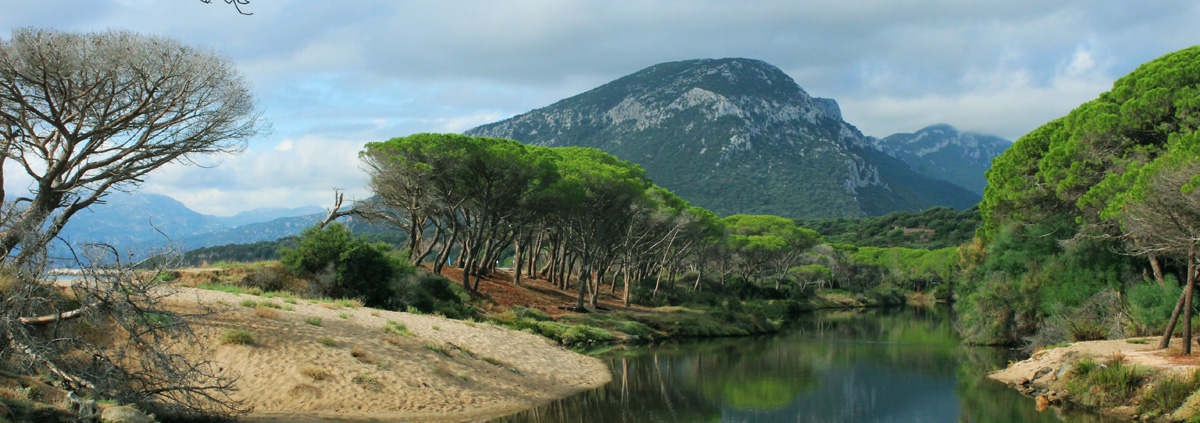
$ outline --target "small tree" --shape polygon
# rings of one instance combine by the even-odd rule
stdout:
[[[333,272],[333,285],[320,294],[338,297],[362,298],[365,304],[375,307],[389,307],[397,293],[395,287],[398,279],[414,272],[414,268],[392,254],[390,245],[382,243],[371,244],[361,237],[354,237],[344,225],[335,221],[323,228],[316,225],[307,229],[302,233],[297,249],[280,249],[281,260],[287,270],[295,275],[312,278],[326,272]]]

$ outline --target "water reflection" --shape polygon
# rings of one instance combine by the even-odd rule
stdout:
[[[960,346],[952,328],[948,308],[932,310],[906,310],[818,313],[779,335],[665,344],[610,353],[604,357],[613,372],[613,380],[607,386],[502,419],[496,422],[953,422],[1107,422],[1095,416],[1069,415],[1058,411],[1036,412],[1033,401],[1000,384],[984,378],[987,371],[1002,367],[1009,357],[1001,349]]]

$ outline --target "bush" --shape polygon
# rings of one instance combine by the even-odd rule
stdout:
[[[1150,389],[1144,393],[1137,408],[1137,413],[1145,415],[1159,415],[1171,413],[1183,405],[1190,395],[1200,389],[1200,371],[1194,371],[1190,376],[1181,377],[1166,376],[1156,381]]]
[[[253,345],[255,342],[252,336],[248,331],[242,330],[232,330],[224,333],[220,338],[222,344],[247,345]]]
[[[652,330],[646,325],[639,322],[631,321],[621,321],[616,324],[614,328],[619,331],[632,336],[645,337],[651,334]]]
[[[885,283],[867,290],[865,294],[868,299],[878,304],[888,306],[905,304],[907,299],[906,291],[898,286],[889,283]]]
[[[282,264],[289,273],[302,277],[313,278],[319,281],[328,278],[327,274],[332,271],[332,285],[322,288],[321,296],[361,298],[367,306],[394,309],[394,299],[398,293],[394,282],[415,272],[415,268],[391,254],[392,247],[383,243],[370,244],[364,237],[353,237],[346,227],[336,222],[323,228],[311,227],[303,231],[296,249],[286,248],[280,250]],[[325,285],[322,281],[318,286]]]
[[[1085,358],[1076,363],[1075,367],[1070,372],[1071,377],[1065,385],[1071,396],[1081,404],[1090,407],[1113,407],[1125,404],[1141,387],[1148,379],[1151,371],[1140,366],[1126,364],[1119,358],[1103,363],[1097,362],[1093,359]]]
[[[577,344],[612,341],[613,335],[607,330],[599,328],[595,328],[587,325],[578,325],[568,328],[561,336],[561,342],[565,344]]]
[[[1126,296],[1129,307],[1129,314],[1133,322],[1132,332],[1141,335],[1160,333],[1164,329],[1176,302],[1183,291],[1173,275],[1166,275],[1164,285],[1153,282],[1138,283],[1129,288]]]

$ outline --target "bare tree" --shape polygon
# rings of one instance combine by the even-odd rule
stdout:
[[[195,164],[194,159],[205,154],[241,152],[247,139],[266,129],[257,111],[248,84],[229,60],[207,51],[191,48],[171,39],[119,31],[76,33],[36,29],[17,29],[0,46],[0,187],[3,183],[3,167],[12,163],[31,177],[30,196],[19,198],[16,205],[6,205],[0,218],[0,249],[5,260],[25,261],[27,255],[18,252],[39,250],[28,236],[43,234],[41,241],[55,237],[73,214],[98,202],[112,190],[131,190],[151,172],[168,163]]]
[[[1186,188],[1200,169],[1200,163],[1192,162],[1174,168],[1157,171],[1149,177],[1145,189],[1137,200],[1128,202],[1121,217],[1121,224],[1128,242],[1127,246],[1133,253],[1150,257],[1156,260],[1161,257],[1175,260],[1184,264],[1185,272],[1184,278],[1185,286],[1169,321],[1164,335],[1159,344],[1159,349],[1167,347],[1181,311],[1184,317],[1184,336],[1183,349],[1185,354],[1191,354],[1191,304],[1198,275],[1197,256],[1200,245],[1200,190],[1190,190]]]
[[[0,360],[26,373],[46,372],[58,379],[65,390],[80,395],[138,404],[150,410],[175,416],[229,417],[245,411],[240,403],[228,397],[235,388],[236,376],[207,361],[186,359],[184,354],[195,350],[200,344],[187,323],[198,315],[179,313],[165,306],[164,300],[175,291],[161,281],[162,269],[136,271],[136,264],[125,261],[110,246],[92,246],[88,262],[75,279],[63,282],[47,278],[43,260],[28,261],[21,269],[8,264],[0,268]]]
[[[250,3],[250,0],[222,0],[227,4],[233,5],[238,12],[243,15],[253,15],[253,12],[246,12],[241,9],[241,7]],[[206,4],[210,4],[214,0],[199,0]]]

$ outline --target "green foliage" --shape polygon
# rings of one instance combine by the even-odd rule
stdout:
[[[917,213],[900,211],[881,216],[862,218],[842,218],[800,221],[801,226],[811,228],[821,234],[827,242],[851,244],[866,247],[900,247],[932,250],[957,246],[970,242],[981,222],[979,207],[975,207],[965,210],[957,210],[947,207],[933,207]]]
[[[981,210],[984,223],[977,234],[988,243],[988,262],[973,275],[967,301],[977,307],[963,313],[964,321],[987,322],[991,319],[970,315],[977,312],[991,316],[1019,313],[1035,322],[1079,305],[1096,292],[1138,283],[1143,264],[1113,253],[1124,249],[1136,251],[1158,250],[1161,257],[1182,260],[1191,242],[1162,235],[1171,231],[1193,231],[1200,223],[1191,206],[1158,207],[1162,204],[1194,204],[1196,194],[1190,194],[1198,164],[1200,109],[1200,47],[1192,47],[1154,59],[1114,83],[1112,90],[1022,137],[992,164]],[[1033,296],[1037,310],[1031,312],[992,302],[971,300],[972,295],[991,296],[979,288],[998,289],[1006,284]],[[1136,286],[1131,292],[1139,332],[1158,322],[1163,312],[1150,302],[1167,294]],[[1022,336],[1023,330],[1016,325],[1005,329],[1016,331],[999,337],[1010,339]],[[1170,177],[1184,176],[1185,182],[1163,186]]]
[[[322,272],[333,271],[335,275],[334,283],[322,294],[335,297],[351,297],[362,298],[364,304],[373,307],[390,308],[398,291],[395,282],[399,279],[416,273],[415,268],[391,255],[391,247],[381,243],[371,244],[361,237],[353,237],[343,224],[335,222],[324,228],[310,227],[303,232],[296,249],[285,248],[280,251],[282,263],[290,273],[303,277],[315,277]]]
[[[1173,310],[1176,300],[1182,294],[1182,288],[1175,279],[1173,275],[1166,275],[1163,286],[1153,282],[1146,282],[1135,284],[1127,290],[1127,299],[1129,307],[1129,313],[1134,325],[1134,331],[1138,334],[1149,334],[1163,330]]]
[[[303,320],[308,324],[314,326],[321,326],[322,324],[322,319],[319,317],[307,317]]]
[[[1180,407],[1193,393],[1200,389],[1200,371],[1194,371],[1190,375],[1181,377],[1167,375],[1156,380],[1153,384],[1141,397],[1136,410],[1139,414],[1152,416],[1170,414]]]
[[[1149,379],[1152,370],[1141,366],[1127,364],[1118,359],[1102,363],[1097,362],[1090,358],[1085,358],[1077,362],[1070,372],[1070,376],[1065,385],[1073,400],[1087,407],[1101,407],[1108,408],[1126,404]]]
[[[220,340],[222,344],[247,345],[251,345],[255,344],[253,337],[248,331],[242,330],[230,330],[221,335]]]

